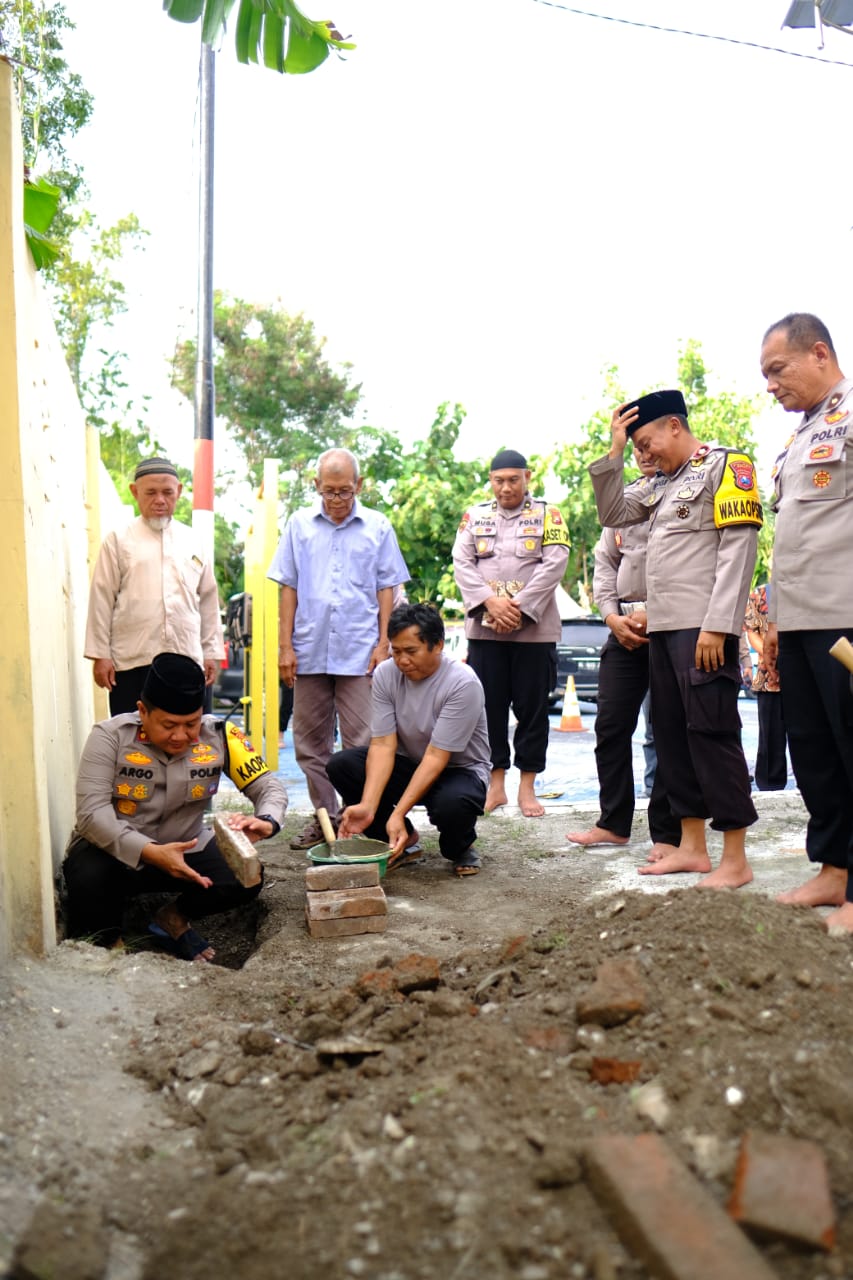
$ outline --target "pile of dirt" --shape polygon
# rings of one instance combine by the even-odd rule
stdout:
[[[251,957],[242,969],[188,965],[147,954],[107,954],[82,944],[63,944],[55,958],[17,970],[1,1007],[17,1069],[14,1098],[5,1097],[0,1152],[18,1187],[0,1193],[9,1275],[21,1280],[59,1254],[64,1279],[153,1280],[171,1272],[191,1280],[236,1273],[243,1280],[362,1276],[375,1280],[516,1277],[521,1280],[641,1278],[648,1272],[622,1245],[588,1183],[583,1145],[601,1134],[657,1131],[721,1205],[728,1200],[741,1139],[747,1131],[780,1132],[818,1142],[826,1158],[838,1219],[838,1245],[830,1256],[766,1239],[758,1247],[781,1280],[853,1276],[853,1080],[847,1067],[853,1022],[850,939],[827,936],[818,913],[781,906],[758,892],[664,891],[661,883],[601,897],[590,891],[595,859],[567,851],[556,828],[508,822],[484,824],[484,875],[456,883],[433,852],[425,866],[388,876],[389,932],[335,943],[310,941],[301,922],[304,866],[280,839],[273,848]],[[639,993],[637,1007],[590,1022],[583,1003],[607,962]]]

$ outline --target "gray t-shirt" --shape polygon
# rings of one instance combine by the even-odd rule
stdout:
[[[488,784],[491,768],[483,689],[478,678],[469,667],[443,655],[438,670],[424,680],[413,681],[400,672],[391,658],[376,666],[372,679],[372,737],[396,734],[400,753],[419,763],[430,745],[450,753],[449,768],[469,768]]]

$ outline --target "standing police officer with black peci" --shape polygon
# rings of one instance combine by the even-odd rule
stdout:
[[[488,470],[493,499],[468,509],[462,518],[453,547],[454,575],[466,612],[465,634],[468,640],[468,663],[484,687],[492,768],[485,808],[486,813],[506,803],[505,774],[510,765],[508,723],[510,706],[517,720],[513,741],[515,763],[521,775],[517,801],[523,817],[541,817],[545,811],[534,791],[535,776],[545,768],[549,728],[549,695],[556,682],[556,643],[561,637],[562,625],[554,594],[564,574],[569,552],[568,531],[559,509],[531,496],[528,489],[531,474],[524,456],[515,450],[501,450],[493,459]]]
[[[745,852],[745,829],[757,820],[741,740],[737,700],[741,682],[738,645],[755,563],[762,513],[752,461],[742,452],[699,442],[690,431],[685,402],[680,390],[652,392],[614,411],[611,450],[589,467],[601,523],[609,528],[650,520],[646,570],[651,698],[659,774],[674,814],[682,821],[680,847],[640,868],[640,873],[703,872],[702,886],[737,888],[754,879]],[[666,484],[643,496],[624,486],[624,453],[629,436],[637,452],[667,476]],[[705,838],[705,820],[725,834],[721,866],[712,871]]]

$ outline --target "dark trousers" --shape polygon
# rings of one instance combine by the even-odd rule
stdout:
[[[811,861],[848,870],[847,900],[853,901],[853,714],[853,701],[847,672],[827,651],[842,634],[853,642],[853,630],[824,630],[780,632],[778,661],[783,715],[795,778],[809,814],[806,841],[807,854]]]
[[[426,808],[430,821],[439,830],[439,846],[442,856],[453,862],[459,861],[476,840],[476,818],[483,814],[487,789],[485,782],[470,769],[449,767],[445,769],[421,801]],[[333,754],[326,765],[327,775],[346,806],[359,803],[364,789],[368,748],[349,748]],[[384,790],[373,822],[364,834],[373,839],[387,841],[386,825],[392,810],[414,774],[419,763],[398,754],[389,780]]]
[[[537,773],[544,771],[549,731],[549,695],[556,682],[556,643],[469,640],[467,662],[483,684],[492,767],[507,770],[511,762],[508,734],[508,717],[511,706],[517,721],[513,742],[514,762],[519,771]]]
[[[658,754],[658,776],[676,818],[711,818],[714,830],[736,830],[750,825],[758,819],[751,797],[749,774],[741,743],[741,723],[736,703],[741,683],[737,636],[725,636],[724,666],[715,672],[704,672],[695,668],[695,650],[700,628],[655,632],[650,636],[649,663],[655,738]]]
[[[755,783],[758,790],[784,790],[788,779],[786,748],[786,734],[780,693],[759,691],[756,695],[758,728],[758,743],[754,773]]]
[[[189,919],[220,913],[251,901],[260,892],[261,884],[247,888],[240,885],[212,840],[201,851],[185,853],[185,860],[192,869],[214,881],[208,888],[172,877],[155,867],[144,864],[136,871],[100,848],[80,839],[72,846],[62,866],[68,893],[68,933],[70,937],[84,937],[105,946],[111,945],[121,937],[123,912],[127,898],[144,894],[177,893],[176,908]]]
[[[596,740],[595,752],[600,791],[599,797],[601,812],[598,825],[614,834],[626,837],[630,835],[635,806],[632,738],[649,685],[649,652],[646,646],[629,651],[611,635],[603,646],[599,671],[598,698],[595,726]],[[680,822],[672,813],[657,772],[647,815],[652,841],[678,845],[680,841]]]
[[[109,700],[110,712],[112,716],[128,712],[135,712],[146,676],[150,668],[150,664],[122,671],[116,671],[115,676],[116,683],[109,693]]]

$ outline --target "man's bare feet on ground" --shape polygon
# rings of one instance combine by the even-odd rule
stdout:
[[[672,852],[663,856],[656,861],[638,868],[638,875],[663,875],[675,873],[708,873],[713,869],[707,851],[692,851],[679,847],[674,848]]]
[[[661,842],[655,842],[647,855],[646,860],[649,863],[655,863],[660,861],[665,857],[672,855],[678,851],[679,846],[668,844]]]
[[[840,908],[830,913],[826,918],[824,922],[828,930],[833,930],[842,931],[848,933],[853,933],[853,902],[845,902]]]
[[[734,889],[745,886],[753,881],[753,872],[747,863],[739,864],[728,864],[723,862],[719,867],[701,879],[696,887],[701,888],[715,889],[728,888]]]
[[[619,836],[599,826],[595,826],[589,830],[581,832],[570,832],[565,836],[569,842],[587,847],[598,845],[610,845],[623,846],[629,844],[629,838]]]
[[[517,802],[523,816],[528,817],[540,817],[544,815],[545,811],[544,807],[538,799],[532,787],[527,787],[523,786],[519,788]]]
[[[845,897],[847,881],[847,870],[824,864],[816,875],[810,880],[794,889],[778,895],[776,900],[782,903],[812,907],[825,906],[842,907],[845,903]]]
[[[191,923],[172,906],[167,904],[158,911],[154,917],[155,921],[172,939],[177,940],[191,929]],[[200,962],[209,963],[214,959],[216,952],[211,945],[193,956],[193,962]]]
[[[490,785],[488,791],[484,808],[486,813],[492,812],[496,808],[504,806],[508,803],[508,797],[502,783],[497,786]]]

